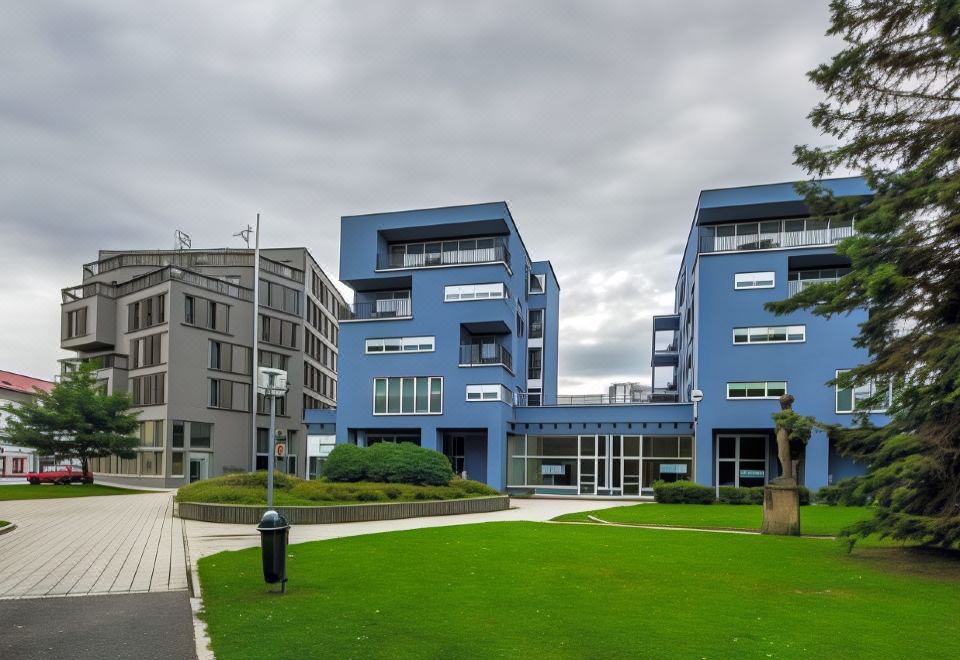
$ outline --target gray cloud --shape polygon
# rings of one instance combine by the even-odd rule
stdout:
[[[151,5],[106,0],[99,2],[22,3],[0,10],[0,67],[5,73],[0,92],[0,277],[0,308],[8,320],[0,347],[0,367],[49,377],[57,359],[59,288],[79,282],[80,266],[102,248],[171,246],[174,228],[186,229],[199,247],[230,244],[232,234],[263,211],[266,245],[306,244],[333,276],[337,271],[340,214],[507,199],[534,259],[552,259],[562,287],[561,390],[600,391],[609,380],[649,378],[650,314],[669,312],[678,261],[699,189],[797,178],[790,154],[793,144],[817,140],[804,117],[818,95],[803,75],[837,48],[822,35],[827,25],[827,3],[767,2],[403,2],[170,2]]]

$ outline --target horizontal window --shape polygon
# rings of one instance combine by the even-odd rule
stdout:
[[[499,401],[510,404],[514,403],[512,391],[500,384],[485,384],[481,385],[466,385],[466,401]]]
[[[778,398],[786,393],[786,382],[782,381],[767,381],[763,382],[733,382],[727,383],[727,399],[751,399]]]
[[[435,350],[435,338],[432,336],[422,336],[420,337],[403,337],[385,338],[367,339],[365,343],[365,352],[369,354],[375,354],[405,352],[430,352]]]
[[[771,271],[757,272],[739,273],[735,274],[735,289],[773,288],[775,285],[775,272]]]
[[[483,284],[450,285],[445,287],[445,302],[458,301],[465,301],[487,299],[496,299],[509,298],[509,289],[502,283],[487,283]]]
[[[374,415],[385,415],[442,414],[443,381],[442,377],[391,377],[391,378],[374,378]]]
[[[871,382],[853,387],[841,387],[838,383],[835,387],[836,395],[836,413],[867,412],[885,412],[890,405],[892,394],[892,389],[890,385],[878,384]],[[850,370],[836,370],[837,377]],[[877,403],[878,393],[882,393],[881,400]]]
[[[135,377],[130,378],[130,389],[133,406],[161,405],[165,403],[165,372]]]
[[[805,342],[805,325],[795,326],[770,326],[733,328],[733,344],[780,343]]]

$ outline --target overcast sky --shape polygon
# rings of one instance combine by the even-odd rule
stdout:
[[[101,248],[171,249],[175,228],[192,234],[194,247],[242,246],[231,235],[263,213],[265,246],[306,245],[331,276],[337,275],[340,215],[499,200],[507,200],[534,260],[551,259],[561,284],[560,391],[600,392],[612,381],[650,379],[650,315],[672,311],[673,284],[700,189],[796,179],[803,174],[791,164],[793,144],[820,141],[804,117],[820,96],[804,73],[833,54],[838,45],[823,36],[828,21],[827,0],[501,1],[217,1],[113,2],[4,2],[0,24],[0,368],[50,378],[59,357],[59,290],[81,281],[81,268]]]

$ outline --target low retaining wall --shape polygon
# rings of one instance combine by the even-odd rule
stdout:
[[[366,503],[326,506],[278,506],[273,508],[286,517],[290,524],[326,524],[386,520],[419,517],[493,512],[509,508],[509,496],[492,496],[464,499],[415,502]],[[184,519],[221,523],[257,524],[267,510],[267,506],[218,504],[179,502],[177,506],[177,516]]]

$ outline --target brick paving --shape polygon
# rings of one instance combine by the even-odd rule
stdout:
[[[135,495],[0,502],[0,518],[14,522],[19,526],[12,532],[0,536],[0,599],[107,594],[182,591],[188,588],[182,520],[173,517],[173,495],[170,491]]]

